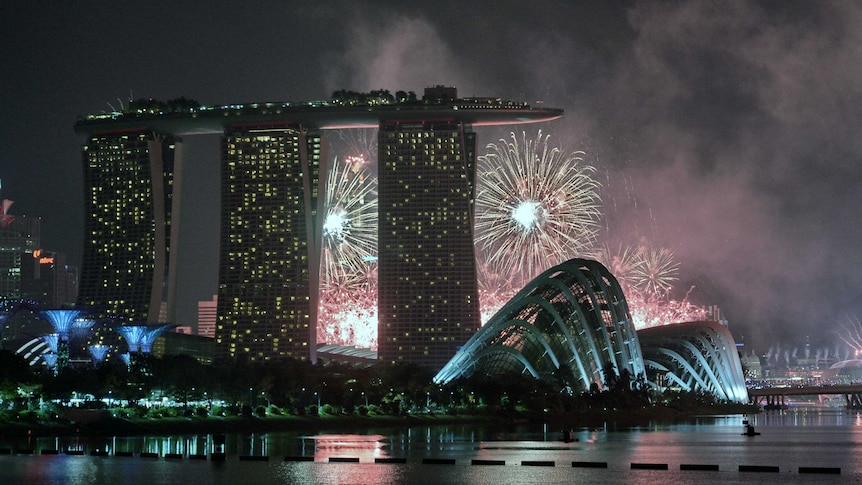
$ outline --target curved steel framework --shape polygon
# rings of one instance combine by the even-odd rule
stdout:
[[[468,341],[434,378],[435,383],[443,383],[478,372],[497,374],[514,371],[559,384],[570,392],[587,391],[594,383],[600,390],[605,387],[605,371],[611,369],[615,372],[627,370],[633,378],[645,374],[639,343],[623,293],[616,279],[597,261],[573,259],[547,270],[533,280],[511,300],[478,332]]]
[[[650,374],[664,375],[663,381],[667,387],[678,387],[686,391],[707,392],[723,400],[743,403],[748,402],[748,394],[736,344],[727,327],[717,322],[699,321],[648,328],[637,331],[644,355],[644,364]]]

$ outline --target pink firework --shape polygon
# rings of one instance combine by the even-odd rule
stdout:
[[[515,294],[518,291],[513,283],[511,273],[494,272],[487,263],[478,262],[477,269],[481,315],[481,322],[483,325],[507,303]]]
[[[611,251],[606,245],[597,256],[600,262],[616,277],[623,290],[636,329],[645,328],[683,322],[705,320],[706,311],[688,300],[692,287],[682,300],[673,300],[670,296],[679,266],[673,259],[673,253],[663,248],[652,249],[645,243],[637,247],[620,245],[616,252]]]
[[[371,348],[376,348],[377,342],[376,276],[377,228],[377,182],[367,157],[372,156],[370,138],[361,138],[359,143],[348,143],[343,161],[336,161],[327,179],[323,228],[323,250],[321,266],[321,287],[317,329],[317,342]],[[354,140],[348,137],[345,141]]]
[[[667,297],[638,291],[626,293],[626,298],[635,328],[639,329],[678,323],[706,320],[707,314],[704,309],[691,303],[688,299],[688,295],[681,300],[675,300]]]

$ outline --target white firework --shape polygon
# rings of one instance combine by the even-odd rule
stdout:
[[[488,144],[488,154],[479,157],[478,189],[476,199],[476,240],[488,265],[496,272],[518,272],[521,280],[518,284],[523,284],[551,266],[580,255],[590,254],[595,241],[601,215],[599,185],[592,177],[594,167],[584,164],[581,152],[566,153],[559,148],[548,146],[548,138],[539,131],[534,140],[528,140],[524,132],[520,141],[513,132],[510,141],[503,139],[497,144]]]
[[[364,160],[360,158],[351,157],[340,163],[335,163],[328,176],[325,209],[325,217],[323,223],[323,255],[322,288],[325,292],[331,284],[337,285],[345,280],[345,275],[364,275],[367,267],[376,260],[377,246],[377,210],[376,179],[368,174]],[[349,280],[360,280],[363,278],[347,276]]]
[[[632,286],[644,293],[664,297],[669,294],[677,277],[679,265],[674,259],[673,251],[663,248],[653,249],[643,248],[635,255],[635,264],[632,270]]]

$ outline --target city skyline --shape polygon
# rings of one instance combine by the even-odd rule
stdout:
[[[18,47],[0,54],[5,70],[0,85],[7,98],[0,151],[3,197],[14,201],[12,215],[43,218],[43,248],[67,254],[68,263],[79,267],[83,258],[83,176],[76,153],[83,141],[69,126],[78,114],[106,111],[131,98],[186,96],[210,105],[229,100],[327,99],[334,90],[409,89],[417,92],[427,85],[453,85],[465,96],[487,94],[562,107],[568,117],[541,129],[564,147],[584,152],[584,162],[595,167],[607,216],[603,231],[613,230],[611,247],[637,245],[641,237],[672,251],[680,265],[678,287],[699,303],[719,304],[739,340],[767,348],[784,340],[831,339],[843,315],[862,315],[862,255],[856,249],[860,231],[853,222],[862,197],[855,187],[862,150],[855,140],[860,118],[862,7],[851,3],[811,2],[696,4],[541,2],[523,16],[520,2],[497,2],[493,6],[452,4],[431,10],[421,2],[375,2],[359,7],[343,1],[298,10],[282,3],[263,2],[228,11],[195,0],[163,9],[110,3],[46,8],[25,3],[0,6],[3,41]],[[217,190],[213,176],[219,149],[190,141],[184,146],[189,177],[199,177],[201,190],[183,200],[189,212],[197,213],[195,237],[181,243],[182,265],[200,269],[194,280],[181,282],[178,300],[190,302],[186,315],[194,316],[196,301],[212,298],[216,277],[218,211],[209,207]],[[481,140],[493,141],[507,136],[492,128],[479,128]],[[147,34],[158,24],[160,36]]]

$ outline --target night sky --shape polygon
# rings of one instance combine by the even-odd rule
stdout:
[[[680,265],[679,298],[694,285],[689,297],[697,304],[719,304],[735,337],[764,350],[772,345],[835,344],[837,323],[848,315],[862,315],[862,227],[858,216],[862,201],[862,4],[855,2],[625,2],[479,1],[329,2],[249,1],[95,2],[1,2],[0,7],[0,94],[0,163],[1,197],[14,200],[12,215],[42,216],[43,249],[65,252],[72,264],[80,264],[83,216],[80,147],[85,140],[72,131],[78,115],[107,111],[132,97],[166,99],[184,96],[205,104],[328,99],[334,90],[414,90],[437,84],[456,86],[461,96],[496,96],[565,109],[563,120],[514,129],[550,134],[552,144],[583,152],[601,179],[607,241],[628,244],[643,241],[673,250]],[[210,298],[216,287],[218,224],[218,137],[187,138],[183,225],[180,323],[195,318],[196,301]],[[507,130],[481,129],[479,147],[507,135]]]

